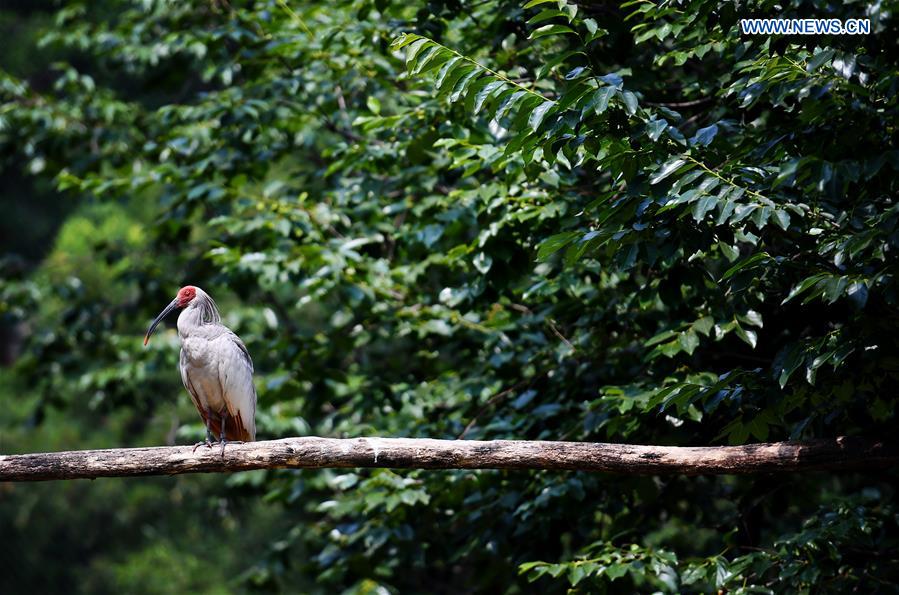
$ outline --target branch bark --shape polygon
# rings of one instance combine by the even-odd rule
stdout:
[[[788,473],[823,470],[863,470],[888,468],[899,464],[899,449],[894,445],[854,438],[714,447],[681,447],[546,441],[492,441],[379,438],[342,439],[303,437],[241,444],[229,444],[222,458],[219,448],[193,450],[189,446],[134,448],[59,452],[0,456],[0,481],[24,481],[242,471],[256,469],[307,468],[350,468],[363,467],[441,469],[521,469],[572,470],[646,475],[679,474],[689,475],[714,474]]]

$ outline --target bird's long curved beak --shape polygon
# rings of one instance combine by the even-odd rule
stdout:
[[[178,307],[178,301],[176,297],[171,303],[167,305],[153,321],[149,327],[144,340],[144,345],[145,347],[148,343],[150,336],[161,321],[170,313]]]

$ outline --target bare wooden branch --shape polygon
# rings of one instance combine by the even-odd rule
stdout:
[[[892,445],[852,438],[803,442],[787,442],[721,447],[680,447],[545,441],[492,441],[379,438],[336,439],[313,437],[304,437],[240,444],[229,444],[222,458],[219,448],[159,447],[77,451],[0,456],[0,481],[33,481],[105,477],[158,475],[288,468],[348,468],[367,467],[435,469],[523,469],[572,470],[651,475],[662,474],[738,474],[795,472],[819,470],[855,470],[888,468],[899,464],[899,449]]]

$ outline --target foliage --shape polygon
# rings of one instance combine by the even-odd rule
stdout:
[[[172,333],[142,350],[143,326],[183,283],[196,283],[216,296],[257,362],[260,435],[406,436],[585,440],[700,445],[851,435],[886,436],[896,420],[897,344],[896,65],[893,4],[660,2],[576,3],[559,0],[407,3],[361,0],[343,3],[119,1],[65,6],[42,32],[42,46],[67,56],[47,88],[0,71],[0,158],[36,184],[52,182],[62,199],[80,201],[40,268],[3,283],[0,315],[33,328],[28,350],[13,370],[31,390],[35,412],[80,410],[78,419],[132,416],[127,431],[107,425],[104,441],[163,441],[162,421],[178,415],[177,440],[190,441],[200,427],[179,389]],[[549,591],[825,591],[894,589],[896,547],[893,475],[741,479],[608,477],[589,474],[391,471],[239,474],[227,483],[234,498],[262,499],[285,520],[265,549],[242,559],[249,567],[228,577],[247,589],[396,590],[528,591],[532,580]],[[863,9],[874,25],[872,35],[794,38],[741,36],[737,20],[745,15],[859,17]],[[167,555],[155,542],[97,581],[136,577]]]

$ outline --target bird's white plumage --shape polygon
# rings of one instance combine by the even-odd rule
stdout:
[[[237,335],[222,324],[214,303],[208,295],[197,287],[195,297],[178,317],[178,331],[181,339],[180,370],[183,383],[204,421],[215,433],[220,432],[220,421],[225,413],[227,439],[250,441],[255,440],[255,424],[256,394],[253,382],[253,364],[246,347]]]

